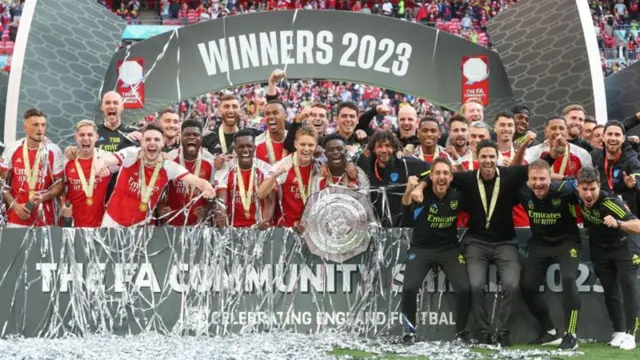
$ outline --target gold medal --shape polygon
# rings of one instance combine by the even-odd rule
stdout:
[[[266,137],[266,143],[269,161],[270,164],[273,165],[280,160],[275,157],[275,151],[273,145],[269,132],[267,130]],[[287,150],[283,147],[280,158],[281,159],[287,156]]]
[[[146,203],[140,203],[139,207],[140,211],[145,212],[146,212],[148,208]]]
[[[74,160],[76,171],[81,184],[82,190],[85,195],[87,199],[85,203],[90,206],[93,204],[93,195],[95,186],[96,178],[96,170],[95,165],[97,161],[97,152],[95,149],[92,157],[91,168],[89,174],[89,180],[85,176],[84,171],[80,162],[78,158]]]
[[[200,177],[200,173],[202,161],[201,151],[199,149],[195,162],[195,169],[193,173],[196,177]],[[179,151],[179,162],[182,167],[187,168],[185,164],[184,154],[183,153],[181,148]],[[188,199],[192,199],[195,188],[189,184],[187,193],[188,195]]]
[[[88,197],[85,202],[87,204],[85,205],[92,206],[94,202],[93,203],[93,199],[92,197]]]
[[[144,157],[140,156],[139,178],[140,192],[140,198],[141,202],[140,207],[140,211],[147,211],[148,207],[147,204],[150,200],[152,196],[155,184],[158,178],[160,171],[163,167],[165,161],[158,161],[155,165],[153,173],[150,180],[148,185],[145,178],[145,172]]]

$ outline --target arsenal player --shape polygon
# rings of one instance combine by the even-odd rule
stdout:
[[[254,158],[255,146],[255,134],[246,128],[237,132],[234,137],[235,149],[237,156],[236,166],[231,167],[222,177],[221,181],[218,185],[218,197],[226,203],[226,212],[219,211],[217,215],[218,225],[225,226],[229,224],[233,227],[249,227],[257,225],[259,229],[263,230],[271,226],[276,197],[275,191],[271,191],[264,200],[260,200],[257,191],[267,175],[270,167],[267,163]]]
[[[215,171],[214,164],[214,156],[202,147],[202,138],[203,126],[201,122],[196,120],[185,120],[181,126],[181,147],[168,153],[167,158],[177,163],[199,178],[204,179],[213,184]],[[208,212],[209,204],[203,197],[192,203],[193,198],[199,194],[195,187],[185,185],[183,181],[177,180],[169,181],[167,203],[159,205],[158,214],[168,220],[168,224],[174,226],[192,226],[203,220]]]
[[[525,160],[529,163],[546,156],[549,151],[549,144],[557,140],[562,147],[562,153],[554,160],[552,168],[552,180],[562,180],[563,177],[568,176],[575,177],[580,169],[592,165],[591,155],[582,147],[571,142],[568,128],[565,119],[561,117],[551,117],[545,123],[544,132],[546,141],[538,145],[531,147],[526,151]],[[579,126],[575,124],[574,128]]]
[[[338,185],[358,190],[368,191],[369,187],[369,181],[365,172],[359,167],[355,168],[357,176],[352,177],[348,176],[347,165],[347,141],[342,135],[333,133],[324,137],[322,145],[324,149],[324,153],[327,159],[327,165],[330,175],[317,177],[314,186],[313,192],[321,191],[331,185]]]
[[[172,109],[166,109],[159,113],[157,122],[160,124],[163,129],[164,133],[164,144],[163,152],[170,152],[179,148],[180,146],[180,137],[181,121],[180,116],[177,112]]]
[[[298,223],[301,217],[308,198],[310,196],[313,185],[313,179],[316,172],[313,162],[313,156],[317,143],[317,133],[313,127],[304,126],[297,131],[295,145],[297,150],[274,165],[274,171],[260,186],[258,190],[258,195],[261,199],[265,199],[273,190],[275,186],[281,186],[280,197],[281,195],[282,215],[281,223],[285,227],[294,227],[296,231],[302,232],[303,228]]]
[[[82,120],[76,125],[75,138],[78,150],[77,156],[72,160],[65,158],[64,175],[67,189],[66,200],[71,204],[69,208],[64,203],[61,207],[61,217],[73,217],[73,227],[100,227],[104,215],[107,190],[111,176],[110,172],[98,174],[95,167],[97,158],[105,156],[109,153],[96,148],[97,132],[97,125],[92,120]]]
[[[170,180],[179,180],[202,191],[204,197],[209,199],[215,197],[215,192],[211,184],[206,180],[189,173],[186,169],[175,162],[164,158],[161,151],[164,146],[164,136],[162,127],[155,123],[150,123],[143,129],[141,148],[131,147],[122,150],[115,154],[111,154],[97,160],[99,172],[105,167],[118,165],[120,169],[114,193],[108,204],[101,227],[125,227],[139,225],[143,225],[151,220],[151,214],[158,202],[163,189]]]
[[[513,114],[505,111],[497,113],[494,125],[494,130],[497,136],[497,144],[500,152],[503,157],[503,166],[510,166],[515,155],[515,152],[512,140],[515,132],[515,124]]]
[[[55,221],[53,200],[60,195],[63,189],[63,162],[61,149],[45,137],[47,121],[44,113],[36,109],[29,109],[24,114],[24,122],[25,137],[7,146],[3,154],[0,166],[0,177],[9,179],[11,190],[2,193],[7,206],[7,227],[48,226],[53,225]]]
[[[278,100],[271,100],[266,106],[263,113],[268,130],[256,138],[256,158],[269,164],[274,165],[288,155],[284,146],[284,142],[287,132],[285,128],[285,123],[287,115],[287,110],[283,103]]]
[[[432,163],[435,158],[442,157],[449,157],[445,149],[438,145],[438,142],[441,136],[439,124],[436,118],[432,116],[426,116],[420,120],[418,132],[418,136],[420,140],[420,147],[417,149],[415,154],[419,159],[428,163]]]
[[[469,121],[463,116],[455,113],[449,120],[449,139],[450,145],[446,148],[447,153],[452,160],[452,164],[454,165],[454,171],[465,171],[473,167],[473,155],[468,143],[469,135]],[[466,166],[462,164],[467,162]],[[460,166],[463,168],[459,170]]]

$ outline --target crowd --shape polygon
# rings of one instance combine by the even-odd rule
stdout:
[[[580,298],[575,286],[581,248],[580,223],[588,229],[590,254],[603,287],[614,332],[610,345],[628,350],[636,347],[638,290],[634,274],[640,264],[640,250],[633,234],[640,234],[640,220],[636,219],[640,171],[637,148],[640,139],[625,137],[626,131],[640,124],[640,115],[599,126],[579,104],[568,104],[560,115],[547,119],[543,139],[536,143],[536,135],[527,128],[531,110],[523,105],[496,114],[493,129],[486,123],[482,104],[472,99],[449,119],[446,134],[433,114],[421,116],[409,103],[398,110],[398,131],[370,126],[375,118],[391,113],[390,106],[381,102],[362,112],[354,102],[347,99],[331,109],[323,102],[312,103],[289,115],[277,87],[287,75],[276,69],[269,77],[262,114],[266,128],[262,131],[242,125],[240,100],[235,94],[224,94],[217,105],[218,125],[206,134],[204,124],[196,119],[181,120],[179,112],[169,108],[140,130],[122,125],[123,100],[117,92],[106,93],[102,99],[103,123],[81,120],[75,127],[75,145],[63,150],[46,138],[47,118],[39,109],[29,109],[24,115],[26,136],[4,149],[0,172],[9,185],[3,194],[8,228],[59,225],[78,227],[190,226],[247,227],[263,230],[275,226],[291,228],[302,236],[313,219],[302,218],[309,199],[322,190],[338,185],[368,195],[382,227],[414,227],[403,289],[402,307],[407,344],[415,341],[416,295],[431,265],[441,265],[456,290],[456,338],[471,342],[466,320],[473,315],[478,328],[474,339],[486,344],[510,345],[508,323],[513,297],[519,286],[543,330],[535,344],[558,343],[561,349],[576,349]],[[549,316],[549,309],[537,290],[548,261],[559,261],[563,280],[566,331],[563,336]],[[501,324],[493,335],[482,297],[488,263],[496,260],[502,287]],[[526,262],[520,264],[514,240],[517,226],[529,226],[532,233]],[[327,133],[329,112],[335,110],[337,127],[334,133]],[[459,227],[467,227],[461,247],[456,234]]]

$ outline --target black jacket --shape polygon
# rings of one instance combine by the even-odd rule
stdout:
[[[605,164],[605,149],[595,150],[591,153],[594,167],[598,169],[600,176],[601,188],[610,191],[615,195],[621,195],[623,200],[629,207],[634,214],[637,214],[637,204],[638,198],[636,195],[637,191],[640,190],[640,162],[638,159],[638,154],[632,148],[630,144],[623,145],[622,154],[619,160],[614,163],[612,169],[610,167],[609,176],[605,171],[604,162]],[[623,173],[630,175],[635,174],[637,181],[635,188],[628,188],[624,181]],[[613,188],[609,187],[609,177],[610,175]]]

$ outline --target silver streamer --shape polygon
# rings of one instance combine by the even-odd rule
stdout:
[[[0,344],[0,359],[147,359],[170,358],[193,359],[324,359],[328,350],[346,348],[381,354],[390,352],[441,359],[469,359],[479,357],[468,348],[455,342],[422,342],[406,348],[391,334],[401,328],[401,321],[384,321],[399,314],[398,287],[394,287],[394,272],[405,257],[401,250],[408,237],[406,229],[376,229],[367,252],[353,261],[337,264],[312,256],[300,238],[290,230],[220,229],[199,226],[193,228],[65,229],[56,228],[6,229],[1,234],[2,259],[8,259],[0,278],[0,285],[6,300],[3,320],[1,336],[9,339]],[[491,357],[497,359],[547,358],[555,353],[500,349]],[[419,301],[436,293],[435,284],[429,284],[420,292]]]

